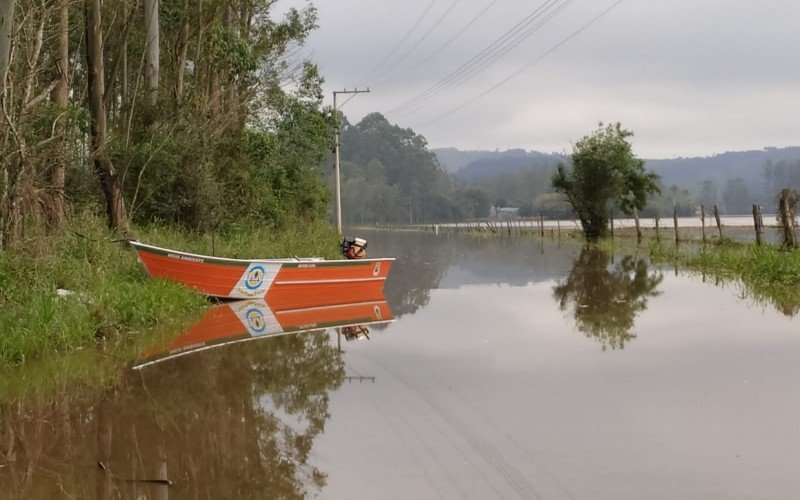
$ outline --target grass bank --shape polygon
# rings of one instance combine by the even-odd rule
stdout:
[[[741,284],[744,293],[759,302],[771,304],[784,313],[792,316],[800,312],[800,255],[799,251],[787,251],[771,245],[757,245],[753,243],[741,243],[723,240],[708,245],[696,244],[689,244],[677,246],[651,243],[649,249],[652,260],[657,263],[676,263],[687,268],[724,281],[738,280]]]
[[[131,251],[122,244],[114,242],[114,235],[105,228],[103,219],[95,215],[85,214],[76,217],[56,234],[31,240],[0,253],[0,365],[4,368],[21,365],[29,361],[59,354],[66,354],[102,343],[120,352],[135,351],[121,347],[140,341],[140,337],[156,330],[177,329],[197,318],[210,304],[203,296],[173,283],[150,279]],[[327,224],[298,224],[295,228],[278,233],[262,230],[231,229],[213,237],[167,227],[135,228],[134,235],[143,242],[199,253],[241,257],[271,257],[301,255],[336,256],[338,237]]]

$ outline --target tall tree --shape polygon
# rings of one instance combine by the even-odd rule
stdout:
[[[572,157],[572,168],[569,172],[564,165],[560,164],[552,179],[552,185],[555,190],[564,194],[582,223],[583,233],[589,241],[595,241],[607,234],[610,207],[615,205],[626,214],[631,215],[643,209],[646,204],[647,196],[659,192],[656,174],[644,170],[644,162],[633,154],[631,146],[627,139],[634,134],[622,128],[620,122],[605,126],[601,123],[596,131],[590,135],[584,137],[574,145]]]
[[[189,0],[183,0],[181,15],[182,15],[178,40],[175,52],[176,53],[175,70],[174,88],[173,92],[176,103],[180,104],[183,98],[185,69],[187,60],[189,29]]]
[[[112,161],[108,148],[108,137],[107,116],[105,102],[104,55],[101,10],[100,0],[85,0],[85,13],[87,61],[88,105],[91,117],[91,156],[105,198],[108,223],[110,227],[124,233],[128,231],[128,221],[121,186],[121,181]]]
[[[11,50],[12,39],[13,17],[15,4],[15,0],[3,0],[0,3],[0,76],[3,80],[1,89],[5,90],[5,80],[7,76],[9,65]]]
[[[729,214],[747,214],[751,206],[753,201],[750,197],[747,185],[744,179],[737,177],[738,178],[728,180],[723,195],[726,211]]]
[[[13,18],[15,4],[15,0],[2,0],[0,3],[0,105],[5,107],[6,91],[6,85],[11,53]],[[9,173],[8,159],[5,153],[0,160],[0,249],[5,245],[5,231],[6,209],[9,186],[8,171]],[[4,150],[6,141],[4,136],[3,141]],[[4,125],[0,130],[1,131],[5,129]]]
[[[160,67],[159,63],[160,51],[159,8],[159,0],[144,0],[145,40],[145,86],[147,90],[147,97],[149,104],[154,106],[157,102],[158,98],[159,74]]]
[[[69,154],[69,144],[67,140],[67,108],[69,96],[69,12],[70,0],[60,0],[59,12],[58,39],[55,61],[57,77],[57,83],[53,91],[52,98],[59,114],[57,121],[58,132],[61,136],[61,143],[60,154],[56,156],[49,172],[50,195],[48,199],[48,220],[51,226],[59,226],[64,216],[64,193],[65,177]]]

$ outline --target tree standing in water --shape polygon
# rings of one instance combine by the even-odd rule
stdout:
[[[634,134],[622,128],[619,122],[604,126],[601,122],[596,132],[584,137],[574,145],[572,156],[572,170],[568,171],[564,165],[560,164],[552,179],[552,186],[556,191],[564,194],[581,222],[585,237],[590,241],[595,241],[607,235],[610,204],[616,205],[624,214],[633,215],[646,206],[647,195],[660,193],[657,183],[658,175],[644,170],[644,161],[638,158],[632,153],[631,145],[626,139]]]

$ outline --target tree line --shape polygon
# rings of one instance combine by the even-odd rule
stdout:
[[[488,215],[490,203],[487,193],[482,190],[462,185],[441,167],[434,153],[429,150],[426,139],[411,129],[392,124],[381,113],[370,113],[356,124],[351,124],[344,116],[341,120],[341,163],[343,218],[350,223],[418,223],[432,221],[461,220],[468,218],[484,217]]]
[[[345,117],[341,118],[342,198],[344,220],[349,223],[419,223],[441,221],[453,221],[489,217],[491,207],[516,207],[521,217],[540,216],[565,219],[573,218],[576,214],[567,197],[550,184],[559,164],[572,167],[575,156],[552,157],[543,154],[511,158],[509,168],[503,168],[502,161],[485,162],[484,169],[498,167],[499,173],[464,176],[451,173],[444,169],[435,153],[428,148],[426,139],[412,130],[390,123],[380,113],[372,113],[353,125]],[[693,215],[698,204],[704,198],[689,188],[676,185],[666,185],[657,178],[652,178],[658,189],[648,189],[638,211],[643,217],[672,215],[674,209],[682,216]],[[707,205],[719,205],[724,214],[729,206],[734,210],[754,201],[736,191],[741,182],[733,180],[724,192],[724,199]],[[610,213],[618,215],[624,212],[614,205],[608,207]],[[519,168],[520,161],[529,161],[529,168]]]
[[[0,6],[0,109],[0,246],[19,241],[27,232],[59,227],[76,207],[103,207],[109,226],[126,233],[131,221],[173,223],[205,231],[227,225],[256,224],[278,227],[296,218],[307,220],[324,217],[329,194],[317,169],[331,145],[331,114],[322,105],[322,78],[315,65],[299,56],[300,47],[317,22],[315,8],[291,9],[277,20],[272,0],[7,0]]]

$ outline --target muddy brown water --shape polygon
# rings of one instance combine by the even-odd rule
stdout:
[[[370,256],[398,256],[385,291],[396,321],[371,328],[369,340],[343,341],[341,353],[333,331],[311,332],[219,347],[135,370],[120,368],[115,380],[79,390],[58,389],[44,395],[0,403],[0,498],[514,498],[550,499],[733,498],[783,499],[800,497],[800,388],[800,331],[796,318],[745,297],[735,284],[720,285],[693,274],[651,266],[642,254],[613,255],[554,240],[479,238],[418,233],[367,232]]]

